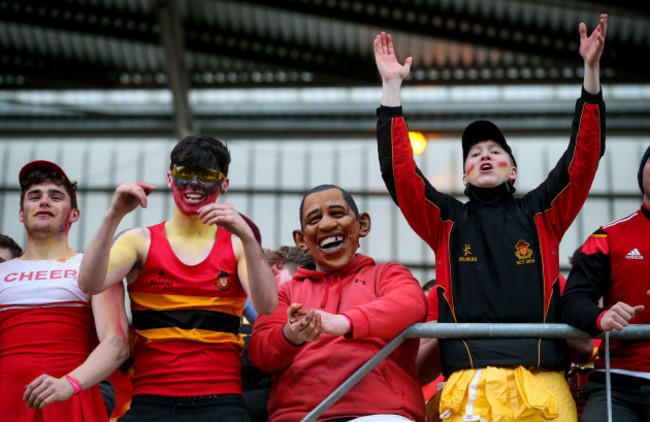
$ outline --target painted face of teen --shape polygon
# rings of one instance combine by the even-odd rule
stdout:
[[[370,222],[368,214],[362,213],[358,219],[345,200],[342,193],[339,189],[329,189],[324,191],[313,193],[306,197],[303,206],[303,231],[294,231],[294,238],[297,246],[304,250],[309,250],[315,261],[317,270],[330,272],[344,268],[347,264],[353,260],[359,247],[359,238],[365,236],[370,228]]]
[[[477,143],[471,147],[464,165],[465,169],[463,180],[465,185],[470,184],[477,187],[486,188],[495,187],[506,181],[514,182],[517,175],[517,169],[513,165],[510,155],[496,142],[492,140],[485,140]]]
[[[72,223],[77,221],[79,217],[79,209],[71,209],[70,198],[63,187],[53,183],[46,182],[32,185],[25,194],[22,208],[19,214],[19,219],[24,225],[29,235],[56,233],[68,233]]]
[[[227,180],[222,172],[218,170],[205,168],[197,166],[175,166],[168,174],[168,185],[172,190],[175,203],[181,212],[186,215],[195,215],[201,207],[216,201],[221,190],[227,186]]]

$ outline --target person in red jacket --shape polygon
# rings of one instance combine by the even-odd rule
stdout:
[[[650,276],[650,193],[650,146],[641,159],[638,175],[638,182],[643,195],[643,201],[639,209],[596,230],[584,243],[569,275],[561,303],[561,313],[564,321],[594,336],[606,331],[620,330],[629,324],[650,324]],[[634,340],[612,340],[610,344],[610,360],[612,391],[612,415],[614,421],[650,421],[650,341],[646,339]],[[604,349],[599,348],[599,357],[583,391],[587,399],[582,416],[583,421],[607,421]],[[604,306],[597,303],[602,295]]]
[[[423,321],[427,310],[426,300],[418,282],[404,266],[393,262],[378,264],[370,257],[357,253],[360,238],[367,236],[371,228],[370,215],[359,212],[353,199],[348,192],[334,185],[322,185],[307,191],[300,206],[301,230],[294,231],[294,241],[299,248],[312,254],[315,262],[315,268],[299,267],[292,280],[279,287],[278,307],[272,314],[259,316],[255,323],[248,351],[252,362],[262,370],[273,373],[272,388],[269,404],[269,422],[293,422],[302,419],[401,331],[414,323]],[[319,421],[423,421],[424,404],[420,385],[416,375],[415,361],[419,339],[409,339],[320,416]]]

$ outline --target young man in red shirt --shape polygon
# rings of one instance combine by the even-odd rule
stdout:
[[[243,340],[238,331],[245,301],[248,295],[259,314],[271,313],[277,305],[277,290],[275,280],[251,227],[229,203],[215,203],[219,195],[227,191],[230,153],[223,143],[210,136],[187,136],[173,148],[167,179],[175,204],[173,217],[168,221],[149,227],[129,230],[112,245],[114,234],[122,218],[138,206],[147,207],[147,195],[156,187],[143,182],[128,182],[119,186],[97,232],[88,246],[81,268],[79,283],[84,292],[96,293],[127,280],[135,333],[134,351],[134,395],[130,410],[119,421],[142,421],[249,420],[243,405],[241,379],[241,355]]]
[[[650,203],[650,146],[641,161],[638,173],[638,183],[644,197],[640,209],[601,227],[590,236],[582,247],[568,278],[561,304],[562,317],[564,321],[595,336],[605,331],[620,330],[629,324],[650,324]],[[610,345],[610,356],[613,420],[630,422],[650,420],[650,339],[634,340],[611,340]],[[607,421],[604,351],[599,348],[599,357],[596,361],[596,370],[591,373],[583,391],[588,398],[583,412],[583,420],[591,422]],[[598,299],[603,296],[604,306],[598,306]]]

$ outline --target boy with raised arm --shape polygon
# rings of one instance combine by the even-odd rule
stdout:
[[[428,296],[437,295],[439,307],[429,309],[430,318],[447,323],[559,323],[559,246],[561,238],[583,206],[605,147],[604,112],[599,77],[599,63],[604,45],[608,15],[601,15],[597,28],[588,37],[585,23],[580,24],[580,54],[584,61],[584,83],[581,98],[577,101],[569,145],[551,173],[536,189],[521,197],[514,197],[514,184],[518,171],[512,151],[498,127],[489,121],[479,120],[468,125],[462,135],[465,192],[470,202],[463,203],[433,187],[415,164],[400,101],[400,89],[403,79],[408,75],[412,60],[409,56],[402,65],[397,60],[390,35],[383,33],[377,35],[374,46],[377,66],[383,82],[382,100],[377,123],[379,159],[383,178],[392,197],[413,229],[435,251],[437,288]],[[535,338],[517,339],[448,339],[439,341],[443,373],[448,379],[442,392],[440,414],[445,421],[487,420],[492,421],[576,421],[576,410],[562,373],[569,365],[566,341]]]
[[[167,179],[175,204],[173,217],[168,221],[149,227],[129,230],[111,246],[112,239],[121,219],[139,205],[146,207],[148,194],[156,188],[145,182],[125,183],[119,186],[97,232],[89,244],[81,268],[79,283],[83,290],[94,293],[127,280],[136,339],[134,345],[134,395],[131,408],[119,421],[167,421],[226,420],[249,421],[242,399],[241,372],[241,353],[243,341],[238,329],[247,294],[258,313],[271,313],[277,305],[277,291],[274,277],[265,260],[263,252],[250,227],[239,213],[228,203],[215,203],[220,193],[225,193],[229,185],[228,172],[230,153],[224,144],[210,136],[187,136],[173,148]]]

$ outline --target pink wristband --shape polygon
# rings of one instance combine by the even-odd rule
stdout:
[[[79,394],[82,390],[82,386],[80,382],[74,377],[70,375],[64,375],[62,378],[66,379],[72,386],[73,388],[73,393],[74,395]]]

